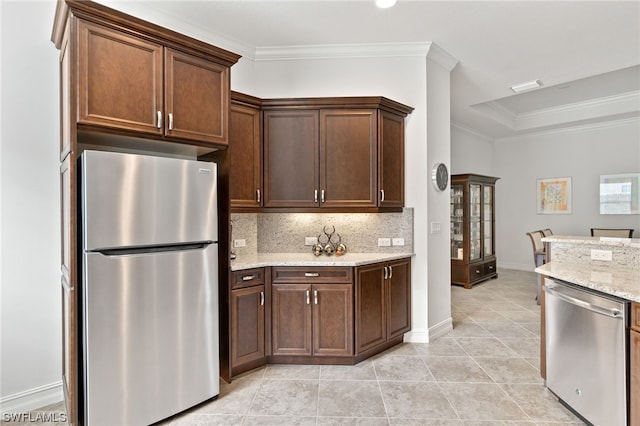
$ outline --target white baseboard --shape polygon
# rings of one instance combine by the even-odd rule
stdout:
[[[407,333],[405,333],[403,341],[413,343],[429,343],[429,334],[427,329],[414,329]]]
[[[448,333],[453,330],[453,322],[451,316],[443,321],[429,328],[429,341],[432,342],[437,338],[442,336]]]
[[[0,398],[0,410],[2,414],[9,413],[19,413],[28,412],[42,407],[63,401],[63,392],[62,381],[58,381],[53,383],[10,395]]]
[[[404,335],[404,342],[417,343],[427,343],[431,342],[435,339],[448,333],[453,329],[453,325],[452,318],[448,318],[443,321],[428,329],[414,329]]]

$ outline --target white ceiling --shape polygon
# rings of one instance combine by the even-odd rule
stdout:
[[[223,47],[247,56],[266,48],[280,47],[382,43],[433,42],[459,61],[451,75],[451,118],[454,123],[492,139],[544,129],[640,115],[640,1],[419,1],[401,0],[391,9],[377,9],[372,0],[344,1],[238,1],[174,1],[134,2],[100,1],[126,12],[154,16],[179,24],[180,29],[193,28],[192,34],[210,34],[227,42]],[[540,80],[544,84],[541,89],[514,95],[508,86],[531,80]]]

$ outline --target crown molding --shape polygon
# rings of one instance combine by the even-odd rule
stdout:
[[[632,117],[586,124],[562,127],[553,129],[549,129],[524,133],[516,135],[498,138],[494,139],[496,143],[511,142],[525,138],[542,136],[556,134],[569,133],[587,131],[592,131],[596,129],[611,128],[633,125],[640,126],[640,116]]]
[[[476,130],[466,126],[458,122],[452,120],[450,123],[451,127],[468,134],[483,140],[484,141],[490,143],[494,143],[494,138],[491,137]]]
[[[444,50],[432,42],[413,42],[409,43],[373,43],[351,44],[303,45],[260,47],[255,48],[254,61],[276,61],[322,59],[354,58],[389,57],[427,57],[435,61],[449,70],[453,69],[458,61]]]
[[[575,121],[590,119],[640,111],[640,91],[633,91],[626,93],[579,102],[524,113],[516,115],[514,130],[523,130]]]

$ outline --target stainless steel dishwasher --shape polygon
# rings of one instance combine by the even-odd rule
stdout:
[[[627,425],[628,365],[628,341],[629,307],[628,301],[556,280],[545,279],[545,308],[547,387],[561,400],[586,420],[596,426]]]

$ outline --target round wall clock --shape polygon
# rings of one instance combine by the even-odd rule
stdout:
[[[448,183],[449,177],[448,171],[446,165],[443,163],[438,163],[433,166],[432,172],[432,181],[434,186],[437,190],[442,191],[446,189]]]

